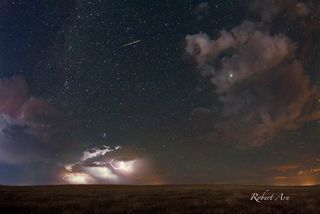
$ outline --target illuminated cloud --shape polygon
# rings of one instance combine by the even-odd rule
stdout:
[[[225,32],[221,32],[221,36],[216,40],[210,40],[208,36],[203,34],[195,35],[187,35],[186,38],[187,43],[186,50],[190,55],[194,56],[199,64],[199,67],[203,75],[209,77],[211,81],[216,87],[217,94],[224,93],[231,89],[231,87],[237,83],[244,81],[257,74],[265,72],[271,72],[273,68],[277,66],[292,54],[294,46],[289,40],[289,39],[282,35],[271,36],[260,31],[252,31],[253,24],[247,24],[250,22],[244,22],[240,27],[233,29],[231,33]],[[231,52],[232,56],[223,56],[223,51],[227,51]],[[230,48],[237,48],[234,50],[230,50]],[[250,27],[245,26],[250,25]]]
[[[88,174],[82,173],[68,173],[63,176],[63,179],[67,181],[68,183],[73,184],[87,184],[94,183],[94,179],[90,176]]]
[[[291,172],[289,171],[295,170],[301,167],[301,165],[299,164],[285,164],[281,165],[274,167],[275,170],[279,172],[284,173]]]
[[[201,75],[208,79],[215,88],[215,92],[218,97],[220,109],[206,113],[209,117],[200,120],[214,120],[214,125],[204,138],[208,141],[216,141],[217,138],[243,146],[261,146],[270,141],[283,130],[299,128],[304,123],[320,119],[320,110],[318,100],[320,96],[316,87],[310,79],[302,61],[296,56],[296,52],[304,45],[293,41],[281,31],[270,33],[271,26],[270,21],[284,10],[286,4],[281,1],[254,1],[251,6],[260,12],[262,22],[245,21],[229,31],[222,30],[216,39],[211,39],[209,35],[202,33],[185,36],[186,45],[185,51],[196,63]],[[300,9],[294,12],[296,17],[307,15],[307,5],[291,2],[294,7]],[[210,122],[202,122],[202,124],[210,124]],[[198,121],[194,115],[194,121]],[[259,11],[260,7],[265,9]]]
[[[101,156],[103,156],[107,153],[120,149],[122,148],[119,146],[114,147],[116,148],[112,148],[108,146],[103,145],[102,148],[93,148],[87,151],[84,151],[83,155],[81,159],[81,161],[86,161],[86,160]]]
[[[83,152],[83,154],[80,161],[76,163],[72,164],[65,164],[65,171],[63,174],[62,178],[65,182],[69,183],[73,183],[73,180],[70,179],[74,173],[79,173],[82,175],[87,175],[91,178],[87,183],[107,183],[111,184],[118,183],[136,183],[136,177],[140,178],[141,175],[145,175],[148,171],[147,163],[146,158],[142,157],[138,154],[135,154],[129,151],[130,154],[126,153],[126,151],[123,152],[121,146],[111,147],[103,145],[101,148],[94,148]],[[148,183],[148,176],[147,175],[144,181]]]
[[[89,167],[83,167],[83,170],[88,174],[95,178],[112,182],[118,180],[118,176],[112,172],[109,168],[100,166],[91,166]]]
[[[51,161],[57,153],[65,150],[68,146],[68,123],[66,120],[65,116],[45,100],[43,99],[30,96],[27,83],[22,76],[15,76],[13,77],[0,79],[0,161],[12,164],[22,164],[27,161],[38,160],[44,160]]]
[[[126,173],[126,174],[135,172],[134,171],[136,166],[137,160],[123,161],[116,161],[113,159],[111,159],[109,163],[113,170],[117,171],[121,173]]]
[[[29,93],[28,86],[25,80],[20,76],[15,76],[9,79],[6,78],[0,79],[0,113],[3,115],[7,115],[13,118],[19,118],[20,112],[21,114],[21,109],[25,103],[29,98]]]
[[[298,171],[297,174],[298,175],[309,175],[317,173],[320,174],[320,166],[312,168],[311,168]]]

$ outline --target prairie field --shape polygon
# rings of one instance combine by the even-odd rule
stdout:
[[[256,213],[320,213],[320,186],[294,187],[258,186],[230,185],[172,185],[150,186],[104,185],[62,185],[58,186],[0,186],[0,213],[111,213],[180,213]],[[250,199],[253,193],[259,193],[260,195],[267,190],[269,190],[268,194],[281,195],[281,193],[291,198],[288,200],[267,200],[260,203]]]

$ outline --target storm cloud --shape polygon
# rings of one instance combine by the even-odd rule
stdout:
[[[135,184],[148,183],[152,183],[153,181],[152,169],[149,161],[146,155],[136,149],[128,148],[130,147],[123,148],[119,146],[113,147],[104,145],[84,151],[79,161],[77,162],[65,165],[65,170],[62,177],[62,180],[68,183],[75,184],[104,183],[112,184],[127,183]]]
[[[100,146],[90,149],[84,151],[78,162],[74,162],[71,164],[65,164],[68,160],[67,156],[71,159],[77,159],[75,151],[81,150],[81,145],[74,141],[70,136],[74,129],[67,116],[44,99],[31,96],[29,92],[28,84],[22,76],[14,76],[14,77],[0,79],[0,163],[12,165],[20,167],[25,166],[31,163],[44,166],[39,172],[35,173],[45,179],[42,183],[50,182],[63,183],[142,183],[152,181],[151,175],[147,169],[148,162],[145,155],[138,151],[130,148],[123,149],[119,146],[115,147]],[[33,180],[39,183],[37,175]],[[27,183],[33,181],[23,181]]]

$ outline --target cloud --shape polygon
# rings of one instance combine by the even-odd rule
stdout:
[[[94,183],[94,179],[89,175],[85,173],[67,173],[69,174],[65,174],[63,178],[68,182],[72,184],[89,184]]]
[[[277,171],[282,173],[286,173],[301,167],[301,164],[293,163],[289,163],[291,164],[285,164],[279,165],[273,168]]]
[[[318,168],[312,168],[305,170],[301,170],[297,172],[297,175],[306,175],[318,173],[319,175],[320,171],[320,167],[316,167]]]
[[[65,115],[44,99],[36,97],[30,95],[27,83],[23,77],[19,76],[9,78],[0,79],[0,163],[17,166],[16,168],[22,170],[21,166],[28,166],[29,163],[33,166],[41,166],[41,169],[36,169],[33,178],[23,178],[23,183],[41,183],[52,182],[77,184],[84,183],[88,184],[93,183],[131,183],[135,184],[152,182],[154,180],[150,168],[150,163],[147,159],[146,155],[136,149],[126,147],[124,150],[121,146],[111,147],[104,145],[87,150],[79,157],[79,161],[69,164],[64,164],[66,160],[63,155],[68,156],[74,149],[75,144],[71,140],[69,136],[72,129]],[[41,180],[41,178],[46,179],[46,181]]]
[[[306,6],[307,5],[301,2],[300,2],[298,3],[297,3],[295,8],[296,10],[297,15],[300,16],[305,16],[309,15],[310,12],[308,7]]]
[[[224,30],[220,32],[220,37],[215,40],[211,40],[209,36],[205,33],[201,33],[193,35],[186,35],[186,47],[185,49],[187,53],[193,56],[196,60],[200,68],[201,68],[210,62],[214,62],[212,60],[219,55],[222,51],[239,46],[245,43],[249,38],[249,34],[252,34],[256,29],[255,23],[249,21],[245,21],[239,26],[228,32]]]
[[[9,79],[5,78],[4,78],[0,80],[0,113],[6,115],[7,115],[13,118],[18,118],[21,112],[21,109],[26,101],[29,99],[29,93],[28,86],[26,82],[23,77],[19,76],[15,76]]]
[[[133,184],[142,183],[149,183],[153,181],[151,172],[149,169],[150,165],[145,155],[135,150],[128,148],[123,149],[119,146],[111,147],[103,145],[99,148],[94,148],[84,151],[79,161],[75,163],[65,165],[65,169],[62,176],[62,181],[73,184],[80,183],[86,184],[91,183],[106,183],[110,184],[129,183]]]
[[[53,106],[43,99],[30,96],[28,86],[23,77],[19,76],[15,76],[13,77],[0,79],[0,155],[1,153],[0,161],[13,164],[20,164],[34,160],[50,160],[58,153],[67,147],[67,123],[64,115]]]
[[[99,148],[93,148],[87,151],[84,151],[82,158],[81,156],[81,161],[84,161],[93,159],[98,157],[103,156],[108,153],[112,152],[116,150],[121,149],[121,147],[119,146],[114,147],[116,148],[112,148],[104,145]]]
[[[310,11],[309,6],[310,5],[312,1],[300,2],[296,0],[249,0],[251,1],[247,1],[247,4],[250,12],[259,14],[262,21],[268,23],[272,22],[274,19],[282,16],[286,16],[292,18],[303,17],[309,15]]]
[[[243,81],[260,72],[268,72],[286,59],[291,56],[295,46],[289,41],[289,39],[282,35],[271,36],[260,31],[251,29],[254,25],[249,22],[244,22],[241,26],[234,29],[230,32],[222,31],[220,37],[216,40],[210,40],[208,36],[203,34],[195,35],[187,35],[186,38],[187,45],[186,50],[190,55],[194,56],[199,64],[199,67],[203,75],[210,77],[211,81],[216,87],[217,93],[222,93],[227,91],[236,83]],[[223,51],[229,51],[231,56],[223,56]]]
[[[293,162],[289,162],[274,166],[270,167],[266,167],[267,171],[271,170],[273,176],[270,177],[271,183],[278,185],[314,185],[319,183],[320,175],[320,170],[318,158],[315,157],[311,158],[302,158],[302,160],[300,156],[300,159]]]
[[[282,1],[261,1],[253,3],[252,7],[257,9],[266,4],[265,11],[260,11],[262,22],[254,22],[246,20],[240,25],[228,31],[223,30],[216,39],[212,39],[204,33],[185,36],[186,45],[185,52],[194,59],[202,76],[206,77],[215,88],[215,92],[218,97],[220,108],[206,113],[208,120],[214,121],[214,127],[204,135],[214,140],[219,136],[228,141],[243,146],[261,146],[270,141],[283,130],[297,128],[307,122],[320,119],[319,98],[318,90],[309,77],[302,62],[296,55],[296,51],[300,49],[300,43],[294,41],[281,32],[270,33],[270,21],[285,8]],[[308,15],[306,5],[301,3],[293,5],[300,9],[294,13],[298,16]],[[205,120],[202,115],[201,121]],[[210,122],[205,123],[201,124],[210,124]]]
[[[38,139],[31,135],[27,134],[26,127],[19,121],[17,121],[3,114],[0,118],[0,162],[15,164],[19,164],[28,161],[41,158],[37,153],[42,149],[37,145],[40,144]]]

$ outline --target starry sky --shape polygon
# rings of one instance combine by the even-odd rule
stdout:
[[[195,0],[172,1],[126,0],[2,0],[0,7],[0,184],[19,185],[62,184],[183,184],[222,183],[288,185],[311,185],[320,183],[320,25],[320,6],[317,0],[252,0],[248,1],[232,0],[199,1]]]

